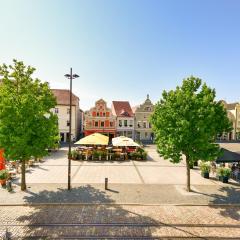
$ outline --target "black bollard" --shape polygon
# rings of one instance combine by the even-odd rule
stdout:
[[[105,178],[105,190],[108,190],[108,178]]]
[[[13,191],[12,190],[12,184],[11,180],[8,180],[6,184],[6,187],[9,192]]]

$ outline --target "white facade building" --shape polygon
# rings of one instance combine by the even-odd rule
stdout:
[[[125,136],[133,139],[135,138],[134,133],[134,115],[131,107],[128,101],[113,101],[112,104],[112,112],[115,117],[116,115],[116,136]]]
[[[70,95],[70,91],[69,90],[59,89],[52,89],[52,91],[57,100],[57,104],[55,108],[51,110],[58,116],[58,124],[60,137],[60,141],[63,142],[67,142],[69,138],[69,126],[70,124],[69,119],[70,109],[69,104],[70,100],[69,99]],[[76,95],[72,94],[72,129],[71,131],[72,135],[71,137],[73,141],[77,140],[79,136],[80,133],[81,115],[79,107],[79,99]]]

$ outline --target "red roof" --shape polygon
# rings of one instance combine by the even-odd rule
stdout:
[[[112,105],[113,114],[119,117],[133,117],[133,112],[131,107],[128,101],[114,101],[113,100]]]
[[[70,101],[70,91],[65,89],[51,89],[53,93],[57,100],[57,104],[60,105],[69,105]],[[79,99],[77,96],[72,93],[72,105],[78,105]]]

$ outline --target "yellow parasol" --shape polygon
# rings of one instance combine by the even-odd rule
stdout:
[[[74,144],[87,145],[108,145],[109,139],[109,137],[99,133],[94,133],[92,134],[87,136],[81,139]]]

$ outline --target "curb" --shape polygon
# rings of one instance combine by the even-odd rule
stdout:
[[[0,207],[20,206],[28,207],[41,206],[87,206],[137,206],[141,207],[148,206],[157,206],[162,207],[166,206],[179,207],[240,207],[240,203],[236,203],[230,204],[232,203],[222,204],[191,204],[187,203],[177,204],[151,204],[131,203],[27,203],[5,204],[1,204],[0,202]]]

